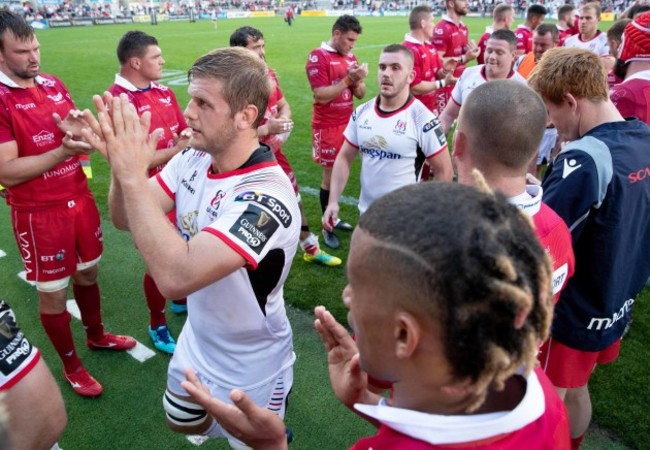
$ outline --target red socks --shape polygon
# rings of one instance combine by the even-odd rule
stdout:
[[[81,362],[76,353],[72,333],[70,327],[70,322],[71,318],[69,312],[65,311],[58,314],[40,314],[41,322],[46,332],[56,351],[59,355],[63,363],[65,373],[71,373],[81,367]]]
[[[575,438],[571,438],[571,449],[574,450],[579,450],[582,442],[585,436],[585,434]]]
[[[101,302],[99,289],[97,283],[87,286],[81,286],[73,283],[72,287],[75,299],[80,311],[82,320],[88,339],[94,341],[98,341],[102,339],[104,335],[104,330],[101,318]]]
[[[165,311],[164,313],[166,300],[159,291],[153,278],[146,272],[143,279],[143,284],[146,301],[150,312],[150,325],[152,330],[153,330],[162,325],[166,325]]]

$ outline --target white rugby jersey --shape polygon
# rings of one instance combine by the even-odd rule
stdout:
[[[452,90],[451,96],[453,101],[460,106],[470,93],[479,86],[489,81],[486,77],[485,72],[485,65],[480,65],[467,68],[463,73]],[[511,71],[507,78],[527,85],[527,80],[516,71]]]
[[[229,173],[215,174],[211,171],[212,158],[206,153],[190,148],[175,156],[157,177],[158,182],[176,203],[177,227],[187,241],[201,231],[209,232],[222,240],[246,260],[247,264],[224,278],[189,295],[188,300],[188,318],[180,336],[178,348],[191,348],[191,355],[184,355],[197,371],[221,387],[251,389],[272,379],[282,370],[290,366],[294,360],[291,328],[286,314],[283,296],[283,287],[296,251],[300,228],[300,214],[295,194],[289,180],[275,160],[269,147],[261,146],[245,165]]]
[[[380,96],[356,108],[344,133],[345,139],[361,153],[361,190],[358,208],[362,214],[378,198],[403,186],[420,181],[422,165],[425,159],[447,150],[446,138],[437,117],[418,100],[412,97],[400,109],[389,112],[382,112],[379,106]]]
[[[578,48],[588,50],[600,56],[610,56],[610,53],[606,34],[598,31],[595,37],[587,41],[582,40],[579,34],[574,35],[567,38],[564,43],[564,47],[569,48]]]

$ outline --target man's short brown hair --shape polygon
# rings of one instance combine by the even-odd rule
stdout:
[[[265,113],[271,91],[271,86],[268,78],[266,65],[258,56],[249,50],[239,47],[229,47],[211,51],[196,60],[188,72],[188,78],[190,82],[196,78],[211,78],[222,82],[222,92],[224,99],[230,107],[232,118],[237,113],[243,111],[247,105],[254,105],[258,110],[258,116],[253,126],[257,127]]]
[[[562,104],[565,94],[570,94],[579,99],[587,99],[594,102],[606,101],[609,97],[607,80],[605,75],[600,57],[591,51],[574,48],[556,48],[546,51],[529,78],[528,83],[542,98],[555,104]]]

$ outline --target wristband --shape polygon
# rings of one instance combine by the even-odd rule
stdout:
[[[444,79],[439,80],[440,82],[440,87],[442,88],[446,86],[446,80]]]
[[[462,55],[460,58],[460,62],[463,63],[465,63],[466,60],[465,55]]]

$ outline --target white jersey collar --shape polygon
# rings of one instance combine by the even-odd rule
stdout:
[[[458,25],[453,19],[448,16],[448,14],[444,14],[443,16],[442,14],[441,20],[444,20],[453,24],[457,26],[459,26],[460,22],[461,23],[460,21]]]
[[[26,89],[26,87],[21,86],[16,83],[7,76],[4,72],[0,71],[0,83],[3,84],[8,87],[13,88],[17,88]],[[37,75],[34,79],[35,83],[40,85],[44,83],[46,79],[39,75]]]
[[[327,42],[322,42],[321,47],[323,49],[329,52],[339,53],[335,50],[335,49],[330,46]]]
[[[139,89],[124,77],[119,74],[115,74],[115,79],[114,83],[119,86],[132,92],[147,90],[145,89]],[[156,82],[150,82],[149,88],[153,88],[157,87]]]
[[[624,82],[625,82],[636,79],[650,81],[650,70],[645,70],[636,73],[625,79]],[[633,57],[630,61],[634,61]]]
[[[531,28],[525,25],[526,24],[521,24],[516,27],[518,29],[525,29],[532,32]]]
[[[531,217],[535,216],[540,211],[541,206],[543,190],[541,186],[535,185],[527,185],[525,191],[521,194],[507,199],[507,202],[515,206],[527,215]]]
[[[485,414],[467,415],[442,415],[430,414],[388,406],[384,398],[376,405],[354,404],[355,409],[394,430],[411,437],[436,445],[464,443],[482,440],[517,431],[539,419],[545,413],[545,394],[534,370],[526,379],[526,392],[521,402],[511,411]]]
[[[419,44],[423,44],[425,43],[417,39],[409,33],[406,33],[404,37],[404,40],[411,43]]]

